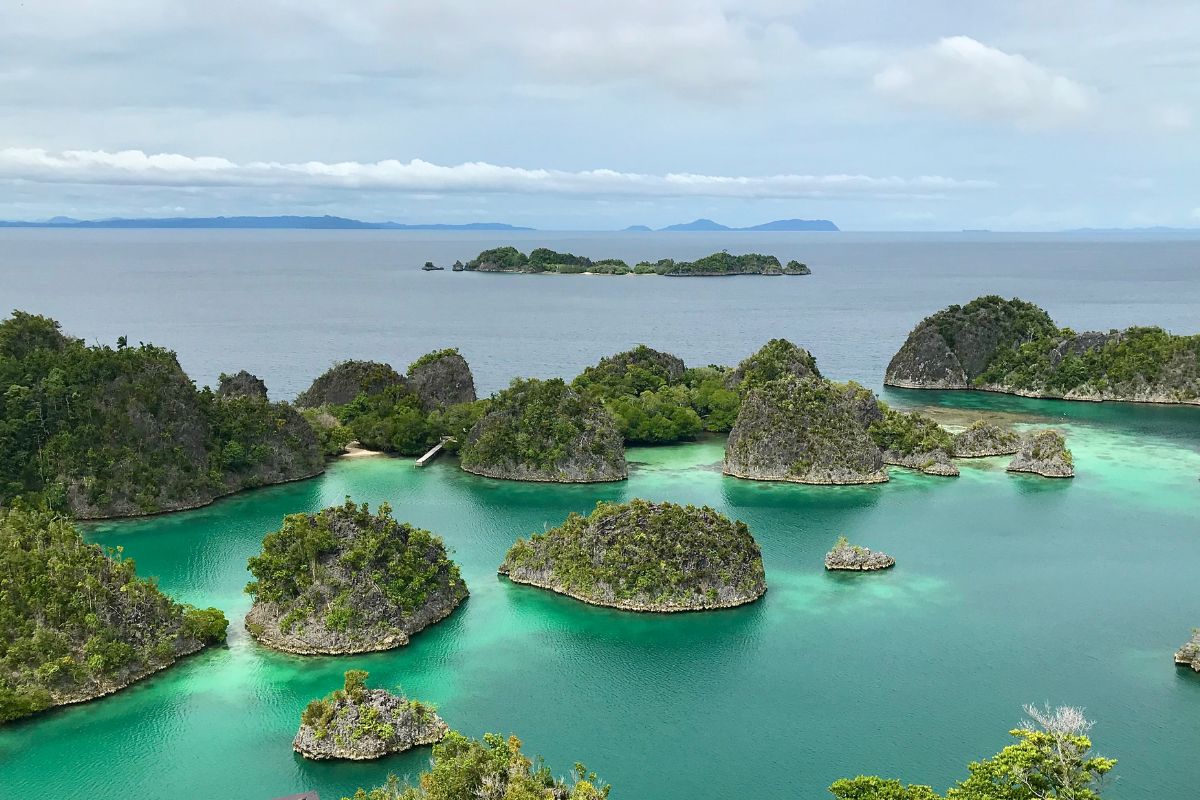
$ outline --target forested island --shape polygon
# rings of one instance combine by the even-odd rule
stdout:
[[[1059,328],[1042,308],[1021,300],[986,295],[963,306],[953,305],[921,321],[886,368],[885,384],[898,387],[937,389],[976,389],[1032,397],[1074,400],[1200,404],[1200,335],[1176,336],[1156,327],[1133,327],[1118,331],[1077,333],[1068,328]]]
[[[30,508],[20,503],[0,510],[0,723],[62,705],[77,703],[108,695],[173,664],[178,659],[225,640],[227,620],[216,608],[200,609],[176,602],[159,590],[152,579],[138,578],[133,560],[124,558],[119,548],[107,553],[97,545],[87,544],[69,520],[53,512]]]
[[[323,698],[311,701],[302,714],[300,727],[293,741],[293,750],[306,758],[317,760],[335,759],[356,760],[371,760],[393,753],[402,752],[417,746],[434,744],[445,738],[449,729],[432,705],[394,694],[383,689],[368,689],[365,683],[370,674],[362,670],[347,670],[344,675],[344,686]]]
[[[635,500],[622,504],[600,502],[588,517],[572,513],[562,525],[515,542],[498,571],[512,581],[544,588],[591,604],[636,611],[673,612],[725,608],[753,602],[767,590],[759,546],[744,523],[732,521],[710,508]]]
[[[254,578],[245,589],[255,599],[244,626],[257,641],[274,649],[301,655],[334,655],[379,651],[403,646],[419,631],[447,617],[469,594],[456,566],[448,557],[442,540],[428,531],[395,521],[386,502],[373,514],[365,503],[358,505],[348,498],[343,505],[327,508],[316,514],[293,514],[284,518],[281,529],[265,536],[261,554],[250,558],[248,567]]]
[[[559,252],[546,248],[536,248],[527,255],[510,245],[486,250],[464,264],[461,271],[530,274],[659,275],[671,277],[710,277],[748,275],[810,275],[812,270],[806,265],[794,260],[783,263],[775,256],[752,253],[736,255],[721,251],[693,261],[678,261],[671,259],[663,259],[653,262],[644,261],[631,265],[620,259],[611,258],[597,260],[567,252]]]
[[[82,340],[65,336],[53,319],[17,311],[0,325],[0,504],[20,495],[41,501],[80,520],[142,515],[197,507],[239,490],[311,477],[324,471],[324,459],[312,427],[288,404],[269,402],[253,377],[229,378],[223,391],[197,390],[171,351],[143,343],[131,347],[123,336],[114,347],[85,345]]]

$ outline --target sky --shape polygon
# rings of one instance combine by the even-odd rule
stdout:
[[[570,0],[204,0],[6,0],[0,6],[0,219],[326,214],[410,223],[492,221],[552,229],[601,230],[642,223],[655,227],[702,217],[742,226],[783,218],[826,218],[849,230],[1053,230],[1079,227],[1200,226],[1200,4],[1192,0],[944,0]]]

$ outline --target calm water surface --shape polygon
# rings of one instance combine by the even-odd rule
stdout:
[[[222,607],[233,623],[228,647],[206,652],[111,698],[0,729],[0,797],[269,798],[312,788],[328,799],[424,767],[428,749],[365,764],[310,763],[293,755],[289,745],[306,702],[335,688],[348,667],[369,669],[374,682],[437,703],[449,724],[465,732],[514,731],[561,773],[580,759],[616,786],[615,799],[818,798],[836,777],[877,772],[942,788],[963,775],[965,762],[1001,749],[1025,702],[1085,705],[1101,752],[1121,760],[1110,794],[1118,800],[1187,798],[1200,780],[1200,677],[1174,668],[1170,656],[1200,619],[1194,587],[1200,535],[1200,409],[1077,404],[962,393],[888,391],[889,402],[926,406],[949,425],[984,414],[1018,425],[1053,424],[1066,432],[1079,473],[1072,482],[1005,474],[1003,458],[965,462],[956,481],[895,470],[885,486],[831,488],[756,484],[720,476],[721,440],[632,452],[628,483],[587,487],[524,485],[469,477],[448,461],[417,471],[407,460],[372,458],[339,462],[317,480],[239,495],[195,512],[89,527],[92,540],[123,547],[179,600]],[[400,365],[437,346],[460,345],[487,391],[517,374],[568,375],[602,355],[643,340],[698,362],[734,361],[773,335],[785,335],[815,351],[826,374],[878,386],[886,360],[921,315],[988,290],[1032,299],[1075,328],[1155,322],[1185,332],[1200,330],[1196,243],[990,237],[547,237],[521,243],[634,258],[755,249],[808,260],[817,274],[803,279],[670,280],[422,274],[413,265],[470,256],[495,238],[316,233],[0,232],[0,271],[7,305],[54,314],[74,334],[109,342],[121,333],[173,347],[198,381],[241,367],[260,373],[279,397],[291,396],[336,357],[381,357]],[[367,656],[304,659],[265,651],[241,631],[247,560],[284,513],[319,509],[347,496],[394,505],[397,515],[443,535],[461,566],[472,596],[459,611],[400,650]],[[762,546],[770,591],[754,605],[718,613],[655,617],[598,609],[499,579],[494,571],[511,541],[602,500],[637,497],[709,504],[748,523]],[[821,556],[841,533],[896,555],[899,565],[885,575],[826,575]]]

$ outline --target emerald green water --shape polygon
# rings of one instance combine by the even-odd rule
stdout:
[[[58,711],[0,730],[0,798],[268,798],[316,788],[326,800],[426,765],[427,748],[367,764],[307,763],[289,746],[305,702],[336,687],[347,667],[369,669],[372,681],[437,703],[450,725],[467,733],[514,732],[561,773],[579,759],[615,785],[614,799],[821,798],[832,779],[870,771],[945,788],[971,759],[998,751],[1027,702],[1086,706],[1100,752],[1119,758],[1112,798],[1189,798],[1200,781],[1200,677],[1174,668],[1170,656],[1200,621],[1195,579],[1200,542],[1200,410],[1030,401],[989,395],[887,392],[888,401],[932,403],[949,423],[980,409],[1019,423],[1051,421],[1066,431],[1079,477],[1065,482],[1004,473],[1005,458],[963,462],[959,480],[937,479],[895,469],[888,485],[837,488],[749,484],[719,474],[722,441],[630,452],[634,466],[628,483],[581,487],[513,484],[467,476],[448,460],[419,471],[409,461],[377,458],[341,461],[320,479],[241,495],[193,512],[92,527],[89,536],[106,545],[121,544],[163,588],[184,601],[223,608],[232,621],[229,646],[199,655],[106,700]],[[298,659],[255,646],[241,628],[246,560],[285,513],[318,509],[345,497],[393,504],[398,516],[442,534],[461,566],[472,596],[459,611],[400,650],[367,656]],[[495,569],[512,540],[605,500],[635,497],[709,504],[748,523],[762,546],[770,591],[760,603],[724,612],[656,617],[599,609],[498,579]],[[822,555],[839,533],[897,556],[897,568],[881,575],[826,575]]]

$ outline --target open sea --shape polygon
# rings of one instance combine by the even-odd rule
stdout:
[[[882,390],[883,369],[910,329],[926,314],[989,292],[1033,301],[1076,331],[1155,323],[1178,333],[1200,333],[1200,239],[1183,236],[958,234],[637,234],[270,231],[57,231],[0,229],[0,308],[45,313],[88,342],[145,341],[172,348],[198,384],[244,368],[265,379],[274,399],[291,399],[334,361],[353,357],[388,361],[401,370],[426,351],[454,345],[469,359],[482,395],[518,376],[572,376],[601,357],[641,342],[680,355],[690,364],[735,363],[774,336],[811,349],[827,377],[861,381],[895,405],[924,408],[950,426],[984,416],[1020,427],[1051,424],[1065,432],[1078,472],[1072,482],[1006,474],[1004,458],[961,461],[962,477],[948,480],[893,468],[890,483],[852,488],[759,484],[721,476],[722,439],[630,451],[630,481],[592,486],[523,485],[466,475],[448,458],[420,471],[409,460],[377,457],[339,461],[315,480],[240,494],[197,511],[86,526],[90,540],[118,545],[178,600],[221,607],[231,620],[229,646],[204,652],[111,697],[0,728],[0,798],[264,800],[315,788],[328,800],[426,767],[428,748],[367,763],[316,763],[293,754],[290,744],[306,702],[339,686],[344,669],[369,669],[372,683],[436,703],[450,726],[470,735],[514,732],[561,775],[579,760],[614,785],[613,800],[819,800],[838,777],[877,773],[941,789],[966,776],[966,762],[1000,751],[1028,702],[1085,706],[1098,752],[1119,759],[1104,796],[1124,800],[1186,800],[1200,785],[1200,675],[1174,667],[1171,656],[1200,622],[1200,408],[1042,401],[976,393]],[[285,514],[339,503],[345,496],[394,506],[397,516],[444,537],[472,592],[464,607],[399,650],[364,656],[305,658],[272,653],[244,633],[246,561]],[[604,501],[636,497],[709,505],[748,524],[762,548],[769,590],[760,603],[720,612],[657,617],[597,608],[497,578],[495,569],[513,540]],[[757,251],[808,262],[812,276],[673,279],[650,276],[512,276],[419,271],[426,259],[445,265],[501,243],[636,260]],[[840,534],[897,557],[896,569],[877,575],[827,575],[821,558]]]

